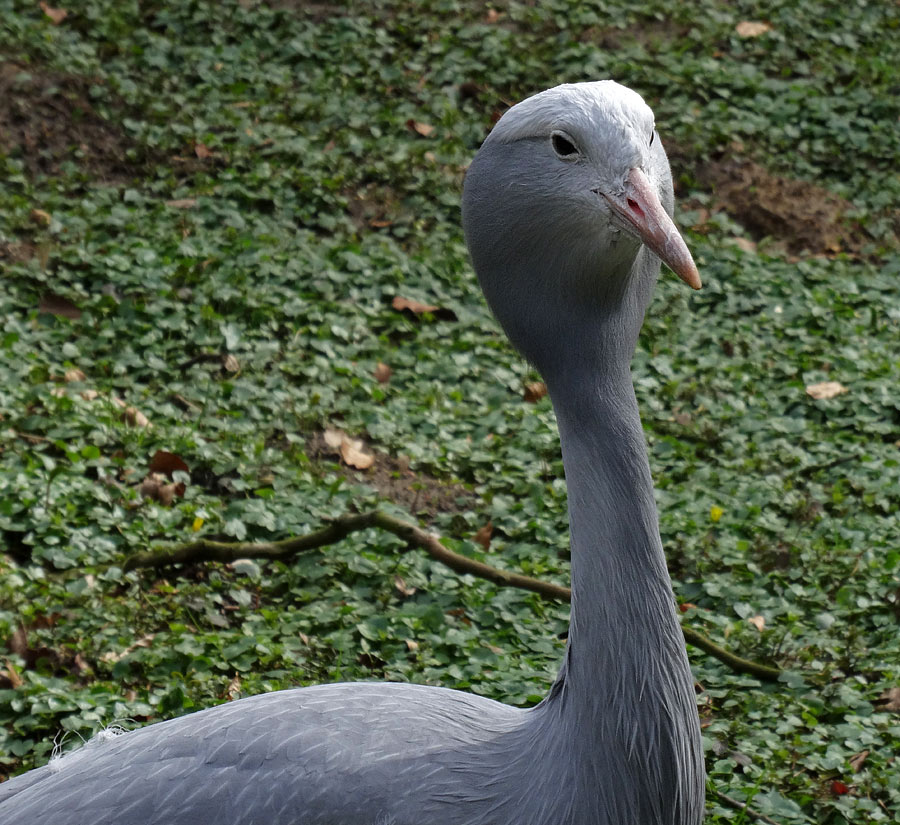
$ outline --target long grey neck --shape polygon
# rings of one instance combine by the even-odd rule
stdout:
[[[703,769],[693,684],[660,539],[652,481],[641,424],[627,360],[619,357],[584,371],[569,372],[549,385],[559,424],[568,489],[572,556],[572,611],[566,661],[547,707],[576,749],[576,783],[585,806],[597,805],[595,822],[692,823],[702,819]],[[616,789],[613,793],[597,795],[597,786]]]

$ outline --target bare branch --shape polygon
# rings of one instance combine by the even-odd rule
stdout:
[[[352,533],[371,528],[379,528],[392,533],[407,542],[410,547],[417,547],[425,551],[436,561],[461,574],[470,574],[502,586],[509,586],[531,591],[548,600],[571,601],[571,590],[567,587],[498,568],[457,553],[444,546],[438,537],[404,520],[376,510],[358,514],[350,514],[336,518],[320,529],[305,535],[273,542],[226,542],[204,539],[159,550],[135,554],[126,561],[125,570],[212,561],[229,563],[242,558],[286,560],[305,552],[335,543]],[[682,625],[685,641],[720,660],[734,670],[765,680],[777,680],[781,670],[742,658],[720,646],[693,629]]]

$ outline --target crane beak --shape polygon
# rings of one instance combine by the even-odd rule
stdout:
[[[664,209],[658,195],[643,172],[637,168],[632,168],[626,177],[624,194],[616,197],[601,192],[609,203],[614,216],[624,229],[634,234],[688,285],[694,289],[700,289],[702,285],[697,268],[685,243],[674,223]]]

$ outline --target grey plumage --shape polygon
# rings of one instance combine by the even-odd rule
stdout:
[[[652,113],[634,92],[608,81],[556,87],[510,109],[485,142],[468,171],[463,198],[464,229],[475,268],[491,307],[514,344],[544,374],[556,409],[568,482],[572,553],[572,618],[566,657],[547,699],[526,711],[457,691],[412,685],[363,683],[319,686],[257,696],[101,740],[0,786],[0,821],[26,825],[230,825],[699,825],[703,818],[704,776],[694,692],[658,531],[653,489],[629,365],[662,258],[690,285],[700,287],[696,269],[671,220],[672,185],[666,156],[654,135]]]

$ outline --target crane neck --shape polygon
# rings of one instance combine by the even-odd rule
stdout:
[[[619,680],[640,674],[625,672],[626,664],[638,653],[677,662],[679,671],[685,671],[684,643],[675,613],[672,590],[660,538],[653,485],[640,418],[628,366],[606,370],[594,377],[551,388],[559,424],[568,489],[572,560],[572,604],[568,679],[572,689],[582,689],[595,692],[598,678]]]
[[[596,788],[614,786],[619,790],[603,797],[604,810],[596,810],[596,822],[687,823],[702,819],[703,770],[695,694],[660,538],[651,474],[628,362],[623,359],[618,366],[607,366],[590,378],[573,374],[549,387],[558,418],[568,490],[571,539],[572,609],[566,660],[542,712],[555,719],[570,749],[579,803],[589,810],[599,803]]]

